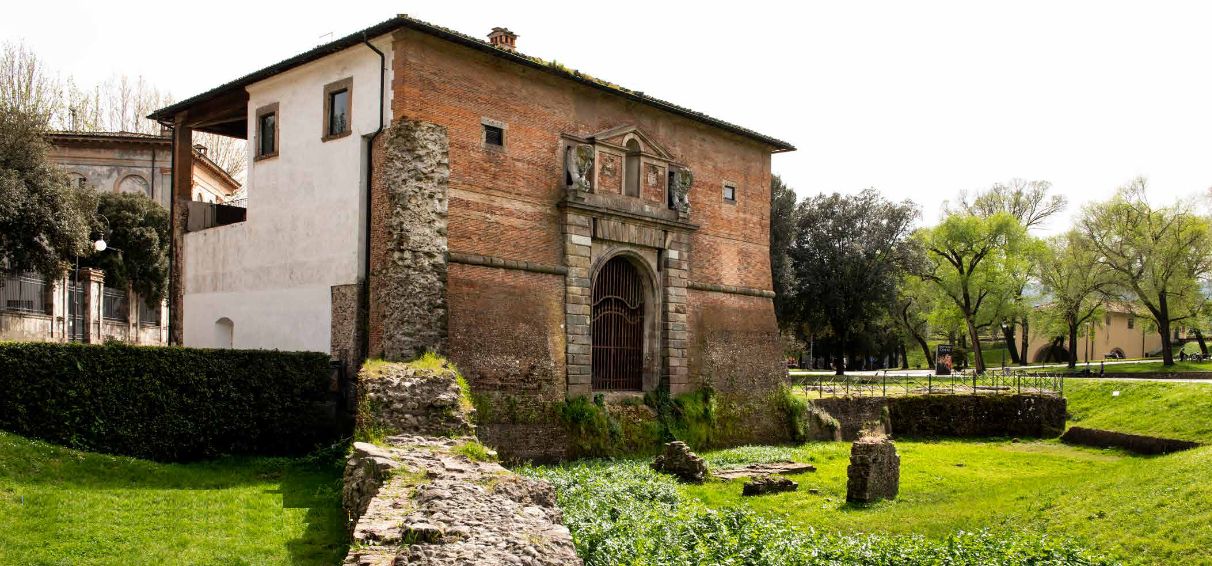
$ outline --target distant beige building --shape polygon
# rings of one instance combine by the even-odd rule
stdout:
[[[81,184],[95,187],[102,191],[145,194],[168,208],[171,178],[171,137],[128,132],[72,132],[62,131],[49,133],[48,138],[52,145],[50,158]],[[205,146],[195,145],[194,151],[192,199],[199,202],[226,203],[241,189],[241,184],[208,157]]]
[[[1092,361],[1102,360],[1111,355],[1127,358],[1141,358],[1161,350],[1161,337],[1148,324],[1148,317],[1136,312],[1131,304],[1114,303],[1107,306],[1105,314],[1098,320],[1089,321],[1080,327],[1077,346],[1077,361],[1082,362],[1088,359]],[[1033,363],[1054,362],[1068,361],[1068,337],[1064,336],[1059,344],[1055,342],[1058,337],[1040,334],[1033,331],[1030,336],[1028,351],[1028,360]]]
[[[163,302],[150,305],[128,289],[111,288],[105,285],[103,271],[82,268],[78,276],[70,274],[52,282],[32,272],[0,280],[0,340],[61,342],[74,341],[94,343],[111,340],[142,344],[165,344],[167,340],[167,305]],[[170,200],[172,142],[170,137],[124,132],[53,132],[47,136],[52,145],[50,158],[81,185],[107,192],[144,194],[168,208]],[[197,202],[224,203],[238,199],[241,184],[208,158],[204,146],[194,146],[192,197]]]

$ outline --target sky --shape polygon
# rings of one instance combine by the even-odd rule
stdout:
[[[51,65],[87,85],[120,73],[142,76],[181,99],[401,13],[482,38],[496,25],[518,32],[518,50],[793,143],[799,151],[773,156],[772,167],[802,197],[828,192],[852,193],[873,186],[894,200],[911,199],[921,205],[925,224],[936,221],[944,200],[1017,177],[1050,181],[1072,204],[1044,232],[1063,231],[1084,203],[1105,199],[1137,175],[1149,177],[1151,199],[1160,204],[1203,198],[1212,182],[1212,3],[1086,1],[941,2],[931,1],[669,2],[620,0],[606,3],[424,0],[317,2],[269,2],[216,0],[207,2],[51,1],[8,4],[0,21],[0,41],[23,41]]]

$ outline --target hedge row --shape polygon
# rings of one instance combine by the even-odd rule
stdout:
[[[38,343],[0,343],[0,428],[25,436],[40,438],[75,448],[168,461],[191,460],[225,454],[260,455],[298,455],[340,438],[341,430],[333,409],[328,355],[317,353],[241,350],[213,350],[170,347],[146,347],[115,344],[95,345]]]

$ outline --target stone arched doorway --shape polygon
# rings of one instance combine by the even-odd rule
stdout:
[[[644,282],[638,268],[624,256],[614,256],[602,266],[593,280],[590,325],[592,348],[592,389],[599,390],[641,391],[643,387],[645,352],[646,295]]]

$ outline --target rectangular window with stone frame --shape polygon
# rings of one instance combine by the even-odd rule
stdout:
[[[350,135],[352,131],[352,76],[326,85],[324,89],[324,119],[322,140],[327,141],[344,137]]]
[[[725,182],[723,186],[723,197],[724,201],[731,204],[735,204],[737,200],[737,186],[733,183]]]

